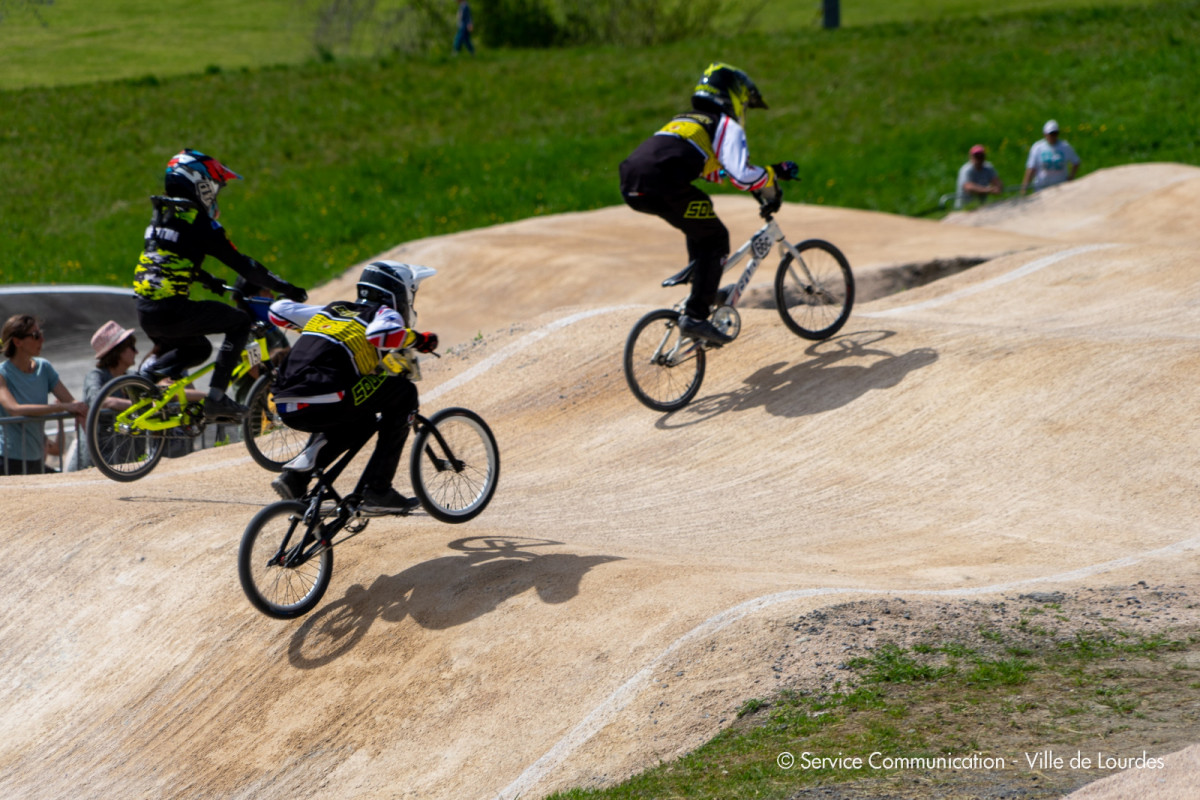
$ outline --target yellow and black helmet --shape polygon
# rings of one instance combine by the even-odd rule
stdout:
[[[694,90],[692,98],[693,107],[699,110],[715,110],[734,117],[743,123],[747,108],[768,108],[757,87],[745,72],[726,63],[714,62],[708,66]]]

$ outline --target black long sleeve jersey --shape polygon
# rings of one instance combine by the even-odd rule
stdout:
[[[212,255],[251,282],[278,292],[290,290],[292,286],[254,259],[238,251],[222,226],[187,199],[153,196],[153,219],[146,230],[144,249],[135,268],[133,286],[136,296],[150,300],[189,296],[191,284],[207,274],[202,268],[205,257]]]

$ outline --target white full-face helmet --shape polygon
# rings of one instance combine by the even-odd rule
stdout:
[[[406,326],[411,328],[416,325],[415,295],[420,284],[423,280],[436,274],[436,270],[429,267],[393,261],[376,261],[365,267],[356,285],[358,298],[365,301],[381,303],[397,311],[404,319]]]

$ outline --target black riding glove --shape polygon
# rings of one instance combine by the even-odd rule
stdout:
[[[781,208],[783,194],[781,186],[775,185],[758,190],[757,195],[760,202],[762,212],[772,214],[776,212]]]
[[[799,175],[799,166],[793,161],[782,161],[771,166],[778,180],[796,180]]]
[[[437,334],[430,332],[414,332],[415,339],[413,345],[418,352],[427,353],[433,352],[438,346],[439,342]]]
[[[224,294],[227,288],[223,280],[206,272],[202,271],[198,273],[196,280],[210,292],[219,296]]]
[[[296,286],[289,284],[281,292],[284,296],[293,301],[299,303],[305,303],[308,298],[306,290]]]

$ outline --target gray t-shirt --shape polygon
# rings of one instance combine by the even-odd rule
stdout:
[[[976,167],[974,161],[970,160],[960,168],[957,176],[955,208],[961,208],[966,204],[974,200],[986,200],[988,196],[968,192],[964,187],[968,182],[986,186],[990,185],[999,175],[991,163],[985,160],[981,167]]]

